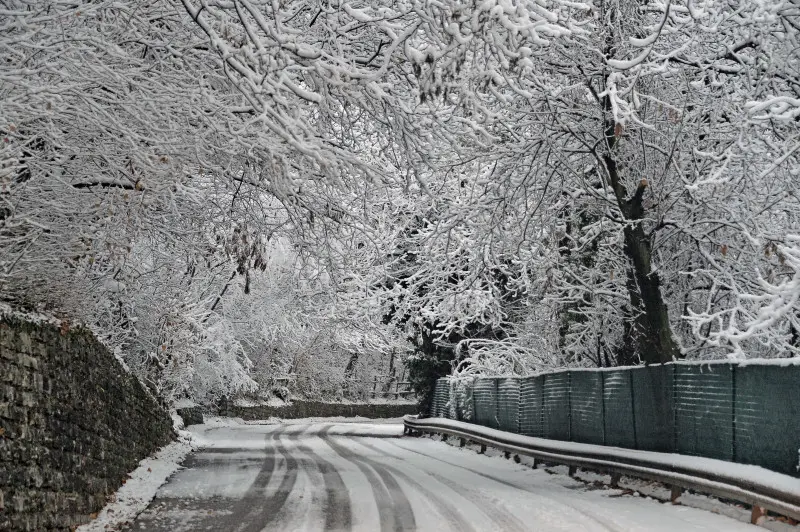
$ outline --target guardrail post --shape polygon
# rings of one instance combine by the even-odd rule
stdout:
[[[766,509],[756,504],[753,504],[751,514],[751,524],[757,525],[760,519],[766,517],[767,513]]]
[[[678,499],[682,494],[683,490],[681,487],[672,485],[671,490],[670,500],[673,505],[678,504]]]

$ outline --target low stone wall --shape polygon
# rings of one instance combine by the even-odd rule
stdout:
[[[310,401],[296,400],[286,406],[270,406],[266,405],[250,406],[242,406],[228,405],[220,408],[220,415],[241,418],[245,420],[259,420],[273,417],[287,419],[292,419],[314,417],[362,417],[375,419],[380,418],[395,418],[418,413],[419,407],[417,403],[329,403]]]
[[[204,417],[203,408],[199,406],[179,408],[175,411],[181,418],[185,427],[192,425],[200,424],[204,423]]]
[[[89,521],[141,460],[174,438],[171,417],[144,388],[89,331],[81,329],[74,330],[49,324],[36,324],[14,318],[0,316],[0,530],[68,530]]]

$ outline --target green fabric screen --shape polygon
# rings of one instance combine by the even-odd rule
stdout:
[[[539,437],[544,437],[544,433],[542,419],[542,408],[544,376],[534,376],[520,379],[520,392],[519,419],[520,433],[528,436]]]
[[[729,461],[733,460],[733,366],[729,364],[714,364],[706,366],[694,365],[673,366],[675,380],[674,385],[676,453],[711,457]]]
[[[774,361],[765,363],[674,363],[634,368],[560,371],[521,378],[476,378],[471,384],[459,383],[464,389],[463,397],[470,397],[475,423],[529,436],[663,452],[674,452],[756,465],[800,478],[800,365],[789,362]],[[441,378],[436,385],[431,413],[435,416],[448,417],[449,382]],[[460,415],[467,405],[456,405]]]
[[[502,430],[515,433],[519,433],[519,415],[520,393],[520,383],[518,378],[504,378],[498,380],[497,388],[498,398],[498,414],[499,428]]]
[[[491,378],[476,379],[473,391],[475,414],[475,419],[478,424],[492,428],[499,428],[497,397],[497,379]]]
[[[603,402],[605,445],[629,448],[636,448],[636,439],[633,412],[632,390],[630,373],[626,370],[599,371],[603,379]]]
[[[570,405],[570,433],[573,441],[603,445],[605,441],[605,431],[603,415],[604,414],[602,373],[594,371],[570,371],[570,388],[571,392]]]
[[[570,440],[570,398],[569,389],[570,375],[568,371],[545,375],[543,387],[543,431],[544,437],[559,440]]]

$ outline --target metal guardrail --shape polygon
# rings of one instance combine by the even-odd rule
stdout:
[[[800,397],[797,392],[800,379],[800,357],[792,359],[733,361],[683,361],[657,365],[622,368],[591,368],[564,369],[523,377],[442,378],[437,381],[431,416],[465,421],[526,436],[709,458],[756,466],[799,478],[798,451],[800,444]]]
[[[405,416],[404,421],[404,434],[425,433],[434,433],[461,438],[463,443],[469,441],[499,449],[507,453],[532,457],[541,461],[588,469],[618,477],[622,475],[660,482],[671,486],[673,502],[680,494],[682,489],[689,489],[753,505],[752,520],[753,524],[767,510],[795,519],[800,520],[800,480],[784,475],[787,486],[774,486],[759,478],[758,474],[742,474],[739,468],[736,475],[673,462],[674,455],[644,451],[632,451],[589,444],[579,444],[524,436],[448,419]]]

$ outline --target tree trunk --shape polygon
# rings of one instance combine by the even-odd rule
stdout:
[[[676,359],[679,353],[671,331],[667,306],[663,301],[658,274],[652,271],[651,262],[651,241],[640,224],[625,227],[624,234],[625,242],[624,251],[631,263],[631,273],[636,285],[628,287],[632,304],[638,303],[640,312],[636,320],[636,334],[638,349],[641,360],[647,364],[668,362]]]
[[[646,364],[668,362],[678,358],[679,351],[672,335],[667,308],[662,296],[659,277],[652,269],[651,259],[652,245],[650,237],[644,230],[641,223],[644,214],[643,195],[648,184],[645,178],[641,180],[634,195],[629,199],[619,176],[616,161],[609,153],[603,157],[610,185],[614,192],[621,212],[627,223],[624,229],[624,252],[630,263],[630,273],[627,285],[633,311],[639,311],[634,332],[640,360]],[[608,147],[613,150],[617,141],[616,126],[611,124],[607,131]]]

